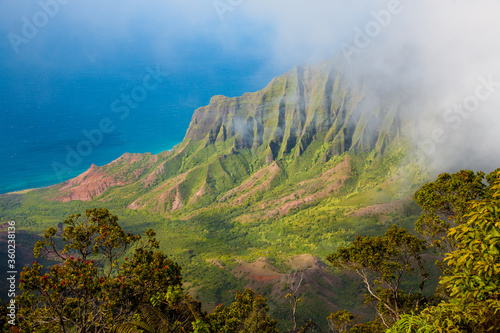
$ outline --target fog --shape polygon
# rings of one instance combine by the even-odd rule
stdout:
[[[36,68],[56,73],[61,70],[78,75],[90,68],[96,69],[119,65],[126,67],[142,60],[178,69],[201,65],[200,70],[224,71],[228,63],[244,66],[249,62],[258,60],[263,63],[249,79],[275,76],[299,64],[313,64],[336,56],[343,61],[352,80],[361,80],[378,96],[399,99],[401,112],[408,118],[417,118],[417,130],[409,135],[419,147],[418,158],[438,170],[449,171],[465,168],[491,170],[500,166],[500,116],[497,110],[500,103],[500,40],[497,35],[500,30],[500,2],[491,0],[467,1],[463,0],[375,1],[318,0],[311,2],[292,0],[218,0],[214,1],[148,0],[143,1],[123,0],[44,0],[40,3],[58,3],[57,10],[30,38],[23,35],[24,16],[33,23],[34,15],[42,9],[39,1],[3,0],[0,4],[0,31],[5,37],[0,45],[2,67],[25,69]],[[216,51],[218,57],[209,57]]]
[[[296,1],[289,1],[287,6],[281,1],[253,1],[246,11],[258,21],[273,21],[275,28],[273,47],[275,61],[288,63],[313,62],[335,53],[346,62],[346,67],[353,80],[362,80],[376,96],[397,100],[400,104],[400,110],[406,117],[417,120],[417,128],[409,136],[419,148],[415,157],[438,172],[451,171],[466,168],[490,171],[500,166],[500,111],[500,41],[496,35],[500,30],[500,1],[397,1],[360,1],[348,4],[344,1],[319,1],[309,5]]]

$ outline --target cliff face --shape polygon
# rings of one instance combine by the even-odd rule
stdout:
[[[186,135],[186,140],[203,141],[206,146],[222,142],[230,143],[235,149],[247,148],[265,154],[267,163],[291,153],[302,154],[313,140],[321,140],[332,145],[328,156],[338,155],[351,150],[368,150],[377,149],[382,153],[386,143],[399,136],[399,121],[396,117],[396,106],[375,103],[374,97],[365,95],[362,86],[355,86],[346,79],[343,73],[330,64],[317,67],[298,67],[280,77],[276,78],[263,90],[234,98],[219,96],[213,97],[209,105],[196,110]]]
[[[82,200],[125,200],[128,208],[164,214],[192,214],[213,205],[244,205],[246,201],[259,202],[261,217],[287,213],[303,204],[327,197],[339,190],[352,174],[350,154],[371,152],[375,156],[383,156],[387,147],[400,139],[401,123],[395,104],[381,103],[364,91],[362,84],[354,84],[345,77],[340,67],[330,63],[314,67],[300,66],[273,80],[263,90],[234,98],[214,95],[209,105],[195,110],[184,140],[170,152],[155,155],[128,154],[103,167],[93,166],[81,176],[55,187],[52,197],[59,201]],[[276,194],[264,199],[265,192]],[[275,188],[289,184],[286,190]]]
[[[195,110],[184,140],[170,151],[157,154],[126,154],[104,166],[92,166],[80,176],[50,188],[32,191],[27,195],[3,196],[0,207],[24,207],[23,216],[28,225],[37,220],[53,224],[58,208],[65,212],[88,207],[107,207],[123,216],[131,228],[153,228],[159,232],[164,249],[184,262],[193,293],[202,297],[205,285],[216,286],[217,294],[235,283],[233,277],[246,277],[249,286],[269,291],[272,299],[285,299],[281,288],[287,278],[271,265],[289,259],[290,255],[303,254],[289,261],[290,269],[305,270],[304,298],[305,308],[324,310],[323,319],[331,312],[337,311],[344,298],[352,306],[352,296],[359,292],[350,276],[343,280],[326,269],[317,258],[323,258],[338,246],[347,246],[357,234],[380,234],[389,224],[407,225],[412,209],[407,200],[421,180],[418,170],[404,160],[408,147],[402,135],[412,124],[400,118],[397,102],[381,102],[361,84],[350,81],[340,67],[331,63],[313,67],[298,67],[272,81],[260,91],[233,98],[215,95],[207,106]],[[64,202],[87,201],[73,204],[46,203],[44,199]],[[24,217],[25,211],[36,212],[34,219]],[[216,272],[209,270],[208,262],[218,267]],[[38,201],[42,202],[40,210],[32,210]],[[219,304],[222,300],[214,296],[210,301]],[[408,182],[407,175],[415,177]],[[257,260],[251,256],[267,258]],[[399,210],[403,214],[391,214]]]

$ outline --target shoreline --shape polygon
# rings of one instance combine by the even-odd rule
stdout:
[[[47,187],[41,187],[39,188],[33,188],[22,190],[9,192],[1,194],[0,195],[7,195],[18,194],[22,194],[30,192],[36,190],[45,188]]]
[[[56,183],[45,186],[26,189],[8,192],[4,193],[0,193],[0,196],[6,195],[23,194],[36,190],[43,189],[60,184],[64,182],[80,175],[84,172],[78,174],[73,177],[61,182]],[[103,166],[111,163],[115,161],[120,159],[122,157],[127,154],[145,154],[158,155],[166,152],[170,152],[174,150],[175,147],[181,143],[183,142],[181,141],[169,149],[167,150],[162,150],[161,152],[157,153],[156,154],[152,152],[136,153],[132,153],[126,152],[122,154],[117,158],[116,159],[102,165]],[[90,168],[91,166],[95,164],[91,164]],[[88,170],[87,168],[86,171]]]

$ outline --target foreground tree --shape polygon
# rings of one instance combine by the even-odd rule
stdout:
[[[358,236],[354,242],[348,247],[340,247],[337,252],[331,254],[326,258],[333,266],[343,269],[353,271],[361,277],[369,293],[365,295],[368,303],[374,303],[379,318],[386,327],[400,319],[401,315],[419,308],[426,300],[422,293],[428,275],[422,263],[421,252],[426,249],[425,242],[404,229],[393,226],[383,236],[371,237],[364,237]],[[402,282],[410,275],[416,275],[419,280],[418,293],[404,293],[401,287]]]
[[[151,229],[146,232],[147,239],[142,240],[140,235],[126,234],[117,222],[118,218],[105,209],[87,210],[85,216],[78,215],[72,216],[64,222],[65,228],[60,238],[56,228],[49,228],[45,233],[44,240],[37,243],[34,250],[35,256],[43,255],[49,258],[59,260],[60,264],[52,266],[47,270],[35,261],[31,267],[25,267],[21,273],[20,286],[22,293],[18,300],[20,304],[19,321],[23,332],[107,332],[114,324],[130,320],[141,304],[148,303],[152,297],[173,287],[181,287],[180,267],[161,252],[157,250],[159,246]],[[129,250],[133,250],[132,258],[121,259]]]
[[[423,211],[416,223],[416,231],[423,235],[429,242],[433,246],[437,248],[441,254],[455,250],[454,240],[448,236],[447,232],[451,228],[466,222],[466,215],[469,210],[469,206],[472,202],[482,200],[491,197],[491,187],[494,181],[497,170],[487,175],[482,172],[475,172],[468,170],[462,170],[459,172],[451,174],[446,173],[439,175],[437,179],[422,186],[414,195],[414,199]]]
[[[236,293],[236,300],[228,308],[221,304],[212,313],[208,315],[212,331],[216,332],[253,333],[267,333],[278,332],[276,325],[277,321],[270,318],[268,314],[269,308],[267,304],[267,300],[261,296],[256,294],[250,289],[247,289],[243,292]]]
[[[201,311],[201,303],[186,295],[180,287],[169,287],[165,293],[159,293],[151,299],[151,304],[144,303],[139,306],[139,312],[135,314],[133,320],[125,323],[119,324],[114,326],[110,333],[134,333],[141,330],[147,333],[182,332],[209,333],[209,325],[207,321],[205,313]]]
[[[393,328],[391,332],[398,332],[402,331],[415,332],[498,332],[500,325],[500,171],[488,175],[489,186],[487,195],[481,200],[474,199],[465,204],[468,208],[463,214],[463,222],[448,230],[445,236],[453,242],[455,249],[446,255],[445,260],[447,267],[445,271],[446,275],[440,281],[450,295],[450,300],[442,302],[436,306],[427,308],[418,316],[406,315]]]
[[[327,319],[329,326],[331,332],[336,333],[348,333],[355,324],[360,318],[359,316],[355,316],[350,312],[346,310],[341,310],[330,314]]]
[[[293,323],[293,327],[292,331],[297,331],[297,308],[299,304],[302,300],[299,296],[299,290],[301,287],[304,277],[304,273],[301,272],[300,274],[296,271],[294,272],[289,272],[286,276],[286,285],[287,293],[285,297],[288,301],[292,309],[292,315],[291,313]]]

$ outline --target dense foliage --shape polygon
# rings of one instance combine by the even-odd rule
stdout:
[[[267,313],[269,309],[267,305],[267,301],[259,295],[256,295],[252,290],[248,289],[242,293],[238,292],[236,296],[236,301],[229,306],[219,305],[209,316],[212,329],[216,332],[253,332],[257,333],[272,332],[278,332],[276,326],[277,322],[269,317]]]
[[[20,308],[18,315],[18,326],[24,332],[134,332],[142,331],[153,332],[277,332],[276,321],[270,318],[266,299],[250,290],[237,294],[235,302],[227,307],[220,305],[209,315],[202,311],[201,303],[193,299],[183,291],[180,266],[171,260],[162,252],[157,250],[159,246],[154,231],[148,229],[145,240],[141,236],[124,232],[117,222],[118,218],[105,209],[87,210],[85,215],[70,216],[64,223],[64,230],[49,228],[44,235],[44,239],[36,244],[34,252],[37,256],[41,254],[61,262],[46,269],[37,262],[23,269],[20,282],[21,295],[17,298]],[[132,250],[132,257],[123,257]]]
[[[440,282],[446,289],[450,297],[436,306],[426,308],[419,316],[407,316],[394,328],[393,332],[404,329],[409,332],[497,332],[500,324],[500,172],[496,171],[488,176],[488,194],[482,198],[475,198],[467,203],[467,209],[463,215],[463,222],[447,230],[447,237],[453,242],[455,249],[446,255],[445,262],[447,268]]]
[[[50,228],[46,231],[44,240],[37,243],[34,250],[35,255],[42,254],[60,260],[60,264],[52,266],[47,270],[36,261],[31,267],[25,267],[21,273],[20,288],[23,292],[18,301],[21,309],[18,316],[23,331],[46,332],[105,332],[115,323],[129,319],[135,312],[140,304],[147,302],[156,293],[164,291],[170,286],[181,286],[180,267],[158,249],[158,243],[152,230],[147,231],[147,240],[141,240],[140,235],[126,234],[117,223],[117,217],[112,215],[105,209],[94,209],[87,211],[84,217],[76,215],[63,222],[66,226],[60,236],[56,228]],[[120,258],[134,245],[132,258]]]
[[[368,291],[367,302],[376,302],[377,314],[386,327],[400,319],[401,315],[409,310],[417,309],[426,299],[422,294],[425,283],[428,278],[428,274],[424,268],[420,254],[426,247],[424,241],[412,235],[406,230],[395,226],[386,231],[385,236],[367,237],[358,236],[351,246],[339,248],[337,252],[331,254],[327,259],[333,266],[354,271],[360,276]],[[403,292],[401,285],[403,280],[412,274],[416,274],[419,279],[418,292]]]
[[[430,241],[432,245],[445,251],[451,251],[455,248],[453,239],[448,236],[448,230],[452,227],[465,223],[467,219],[466,216],[470,207],[470,202],[481,200],[491,196],[491,189],[497,170],[487,175],[482,172],[475,172],[468,170],[463,170],[453,174],[446,173],[439,175],[437,179],[424,185],[415,193],[414,199],[424,211],[416,222],[416,230]]]
[[[366,302],[373,306],[377,314],[377,320],[361,323],[360,318],[345,310],[330,315],[327,319],[333,332],[497,332],[500,320],[500,171],[488,174],[461,171],[454,174],[443,174],[417,192],[414,198],[424,211],[415,229],[427,239],[421,239],[404,228],[393,226],[382,235],[357,236],[352,243],[339,247],[326,258],[335,267],[356,273],[366,289]],[[118,223],[118,218],[105,209],[87,210],[84,216],[72,215],[58,228],[48,228],[43,237],[35,246],[34,253],[59,263],[48,267],[36,262],[23,269],[20,284],[22,294],[15,300],[20,304],[17,320],[22,332],[172,332],[278,332],[278,322],[270,316],[270,308],[266,299],[249,289],[236,293],[236,298],[231,304],[218,306],[210,312],[203,310],[202,303],[188,295],[183,288],[180,266],[161,251],[154,231],[146,230],[145,237],[125,232]],[[434,297],[428,297],[432,292],[424,292],[424,284],[430,279],[423,259],[443,254],[441,287]],[[211,234],[218,228],[213,215],[206,215],[197,222]],[[315,322],[302,320],[294,333],[317,329]],[[296,307],[307,306],[297,301]]]
[[[282,272],[287,272],[296,269],[288,264],[290,257],[307,254],[323,259],[340,246],[347,246],[359,235],[377,236],[384,233],[390,224],[412,229],[419,212],[417,204],[411,204],[408,196],[417,189],[417,185],[408,185],[407,178],[396,178],[406,148],[398,145],[386,149],[384,155],[368,152],[335,156],[325,163],[316,153],[324,150],[321,142],[313,141],[303,156],[275,161],[282,170],[274,178],[268,173],[254,184],[258,191],[251,187],[242,193],[235,193],[232,201],[242,195],[248,198],[236,205],[230,202],[205,201],[225,195],[209,190],[198,202],[185,204],[182,209],[163,215],[145,210],[134,210],[126,208],[137,193],[145,195],[151,191],[143,186],[132,188],[116,186],[108,189],[108,193],[87,202],[77,200],[63,203],[51,199],[61,195],[59,190],[53,187],[20,194],[0,195],[0,221],[15,220],[19,227],[16,240],[25,247],[24,255],[19,257],[18,267],[29,265],[34,261],[31,254],[34,243],[49,227],[56,226],[68,216],[92,207],[104,206],[120,217],[120,224],[127,233],[144,234],[150,227],[156,231],[160,247],[173,260],[182,266],[183,278],[193,296],[211,308],[219,303],[230,304],[236,292],[250,286],[269,300],[270,312],[279,322],[280,329],[284,330],[290,315],[289,301],[279,294],[284,281],[255,286],[247,277],[233,274],[241,262],[252,263],[261,258]],[[357,282],[342,274],[338,287],[336,275],[329,268],[327,278],[319,275],[312,276],[316,283],[307,283],[302,290],[301,303],[297,310],[298,325],[310,318],[323,327],[327,327],[326,316],[340,307],[367,316],[373,312],[362,307],[362,291]],[[131,169],[145,167],[154,156],[148,156],[130,166],[129,159],[102,168],[111,174],[129,175]],[[401,198],[403,209],[378,216],[351,213],[356,210],[362,210],[367,205],[390,205]],[[235,159],[252,160],[247,151],[241,151],[223,161],[222,169],[210,170],[210,175],[223,174]],[[286,214],[268,212],[285,206],[298,204]],[[249,179],[236,174],[238,170],[230,170],[236,177],[230,184],[236,185]],[[308,193],[327,197],[304,202]],[[336,182],[337,176],[349,177],[340,188]],[[317,298],[328,289],[336,298]],[[38,262],[46,268],[53,264],[39,257]],[[331,191],[325,192],[320,186],[335,186]],[[331,171],[338,167],[343,170],[333,177]],[[408,170],[403,172],[418,175],[418,171]],[[328,184],[323,181],[326,175],[332,179]],[[259,171],[259,165],[254,165],[251,172]],[[214,264],[214,260],[223,265],[223,270]],[[411,184],[422,182],[412,179]],[[186,182],[195,181],[188,176]],[[119,166],[119,170],[110,170]]]
[[[415,195],[415,199],[423,209],[423,213],[416,225],[416,230],[424,235],[439,253],[446,252],[443,263],[438,263],[444,270],[440,282],[445,292],[438,292],[433,301],[441,299],[440,303],[419,304],[415,302],[412,306],[401,308],[395,307],[398,303],[393,300],[394,308],[389,312],[395,314],[395,309],[399,309],[390,326],[379,309],[391,305],[382,298],[376,298],[379,317],[388,329],[388,333],[409,332],[499,332],[500,322],[500,172],[496,170],[488,175],[463,170],[454,174],[441,174],[436,181],[423,186]],[[422,241],[401,229],[398,243],[394,243],[389,236],[398,230],[394,227],[383,237],[358,237],[350,247],[340,249],[327,258],[336,266],[353,270],[362,276],[371,297],[375,294],[369,283],[369,276],[378,277],[377,283],[390,285],[390,279],[400,275],[394,275],[392,269],[411,266],[397,264],[402,257],[390,258],[389,253],[398,253],[401,246],[409,241],[418,244],[411,261],[420,265],[420,252],[426,249]],[[372,327],[366,330],[359,325],[354,325],[355,317],[348,312],[342,311],[328,317],[336,332],[384,332],[381,327]],[[392,296],[391,288],[379,291]],[[409,299],[423,300],[420,295],[414,299],[408,294]]]

